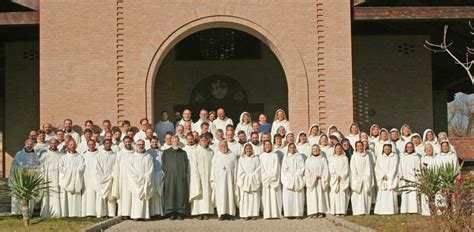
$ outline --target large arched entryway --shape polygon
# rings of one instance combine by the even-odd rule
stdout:
[[[288,89],[286,77],[281,64],[270,48],[257,38],[243,31],[227,28],[212,28],[196,32],[179,41],[168,53],[159,67],[155,79],[153,91],[153,100],[154,118],[158,120],[160,111],[165,110],[172,112],[181,111],[185,108],[192,108],[194,120],[198,117],[198,110],[202,108],[213,110],[219,107],[225,108],[228,115],[237,123],[241,112],[250,111],[255,121],[259,113],[266,113],[271,118],[278,107],[288,110]]]

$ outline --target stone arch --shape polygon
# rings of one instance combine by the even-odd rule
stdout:
[[[268,46],[279,60],[283,68],[287,82],[288,90],[288,112],[290,120],[297,119],[292,121],[292,130],[299,130],[306,129],[309,125],[309,90],[308,79],[305,66],[301,57],[297,49],[283,31],[275,30],[277,32],[271,32],[268,28],[274,28],[278,25],[270,25],[266,29],[257,22],[270,22],[259,16],[258,12],[254,14],[239,8],[234,8],[231,12],[225,7],[217,7],[213,10],[210,10],[203,13],[196,11],[186,13],[182,18],[181,22],[175,22],[172,26],[160,28],[156,33],[143,50],[135,76],[145,85],[145,116],[153,120],[153,91],[156,75],[161,63],[171,49],[180,41],[184,38],[196,32],[206,29],[222,27],[226,28],[230,28],[243,31],[252,35],[259,39]],[[251,20],[238,15],[244,15],[255,18]]]

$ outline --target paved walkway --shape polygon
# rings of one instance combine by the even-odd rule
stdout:
[[[106,231],[112,231],[117,232],[122,231],[243,231],[247,232],[252,231],[256,231],[260,232],[265,231],[283,231],[287,232],[304,231],[353,231],[349,229],[333,222],[325,218],[317,219],[306,218],[303,220],[293,220],[283,219],[265,220],[261,219],[245,221],[246,220],[223,221],[213,218],[213,219],[202,221],[195,219],[188,219],[181,221],[160,220],[156,221],[134,221],[128,220],[111,227]]]

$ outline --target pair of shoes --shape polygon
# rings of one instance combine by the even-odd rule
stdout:
[[[196,218],[199,220],[203,220],[203,215],[200,215]]]
[[[171,215],[169,218],[169,220],[175,220],[178,218],[174,215]]]

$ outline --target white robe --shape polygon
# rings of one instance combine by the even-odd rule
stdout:
[[[114,175],[114,169],[117,158],[116,154],[113,150],[107,151],[103,150],[97,154],[96,160],[96,164],[95,179],[97,188],[96,201],[96,209],[97,217],[101,217],[106,216],[112,217],[116,216],[116,200],[111,198],[112,192],[113,182],[118,180]]]
[[[446,153],[442,152],[438,154],[440,155],[436,155],[435,160],[435,164],[437,167],[441,167],[449,164],[453,164],[455,168],[459,167],[459,162],[456,154],[452,152],[450,152]]]
[[[382,156],[383,150],[383,146],[386,144],[391,144],[392,146],[392,151],[396,152],[396,148],[393,143],[389,140],[380,140],[380,138],[379,138],[375,140],[373,144],[373,153],[375,156],[375,158],[378,158],[381,154]]]
[[[400,186],[406,186],[406,182],[402,179],[413,181],[417,181],[416,172],[421,169],[421,160],[420,155],[415,152],[411,154],[403,153],[400,157],[399,171],[400,181]],[[420,213],[420,208],[417,197],[418,193],[417,191],[413,191],[409,192],[404,191],[401,195],[401,202],[400,213]]]
[[[212,192],[215,200],[215,204],[217,211],[218,216],[226,214],[235,216],[236,212],[236,204],[238,204],[238,188],[236,184],[237,180],[237,159],[235,155],[230,151],[224,154],[220,151],[213,156],[212,165],[211,178],[211,182]]]
[[[253,149],[254,154],[257,156],[259,156],[263,151],[263,144],[259,142],[257,145],[256,145],[252,143],[250,143]],[[242,155],[244,151],[242,149],[242,154],[240,155]]]
[[[328,159],[330,157],[333,152],[333,147],[331,146],[321,146],[320,144],[321,151],[321,155],[327,158]]]
[[[192,156],[196,147],[199,145],[195,144],[193,145],[187,145],[182,149],[186,152],[188,159],[189,160]]]
[[[49,143],[47,142],[40,142],[36,143],[33,149],[34,149],[36,154],[37,154],[40,158],[42,154],[48,151],[49,147]]]
[[[277,132],[279,127],[283,126],[288,134],[289,131],[289,121],[285,120],[281,121],[275,120],[272,124],[271,133],[272,139]]]
[[[164,173],[162,169],[162,163],[161,161],[162,153],[160,149],[155,149],[151,148],[146,151],[152,156],[154,163],[154,188],[155,192],[150,202],[151,214],[154,215],[160,215],[164,216],[163,205],[163,183],[164,185],[163,179]]]
[[[237,126],[235,130],[237,134],[240,131],[244,131],[247,137],[249,138],[252,132],[252,127],[251,123],[245,124],[242,122],[240,122]]]
[[[39,158],[34,151],[28,152],[23,149],[15,154],[15,156],[11,166],[9,176],[13,176],[16,169],[20,168],[37,169],[39,172],[40,166],[40,162]],[[12,196],[11,201],[11,211],[13,215],[21,215],[20,203],[22,203],[16,197]],[[29,201],[29,211],[30,216],[32,216],[34,211],[35,199],[34,201],[33,199]]]
[[[216,130],[221,129],[224,133],[225,135],[226,130],[226,126],[229,125],[233,125],[233,123],[232,119],[225,117],[222,121],[220,118],[216,118],[213,122],[216,127]]]
[[[420,206],[421,212],[421,214],[425,216],[430,216],[430,208],[427,196],[423,194],[421,194],[420,198],[421,208]],[[426,156],[426,155],[421,158],[421,162],[422,168],[425,168],[432,169],[436,167],[435,162],[435,157],[433,156]]]
[[[100,151],[96,150],[92,152],[88,151],[83,154],[85,164],[84,177],[84,186],[82,196],[82,217],[89,216],[97,216],[96,206],[97,192],[98,186],[97,188],[96,175],[96,170],[97,156]]]
[[[281,180],[283,187],[283,208],[285,217],[302,217],[304,212],[305,197],[304,190],[305,185],[304,176],[305,165],[304,162],[304,156],[299,153],[291,154],[289,153],[283,157],[281,169]]]
[[[371,194],[374,183],[373,182],[373,169],[371,163],[371,159],[367,153],[361,153],[355,152],[351,157],[350,167],[351,171],[350,176],[350,185],[352,190],[351,199],[353,215],[360,215],[364,214],[369,215],[371,210],[372,198]]]
[[[59,185],[61,189],[61,217],[82,217],[82,192],[84,184],[84,176],[85,164],[84,157],[78,153],[69,153],[69,152],[61,156],[59,167]]]
[[[140,154],[137,150],[130,158],[130,162],[127,174],[128,179],[129,183],[129,187],[131,194],[131,209],[130,218],[135,219],[149,219],[151,215],[150,208],[150,200],[154,194],[154,184],[155,186],[154,177],[154,164],[152,156],[145,152]]]
[[[282,218],[282,195],[280,181],[280,175],[281,171],[280,164],[280,158],[276,152],[268,153],[264,152],[259,156],[261,169],[262,195],[262,202],[263,216],[265,219],[272,218]]]
[[[189,160],[190,168],[190,188],[189,199],[191,203],[191,215],[214,214],[214,205],[212,199],[212,192],[210,180],[211,176],[212,160],[215,153],[209,148],[205,148],[200,145],[195,148],[193,153]]]
[[[324,156],[320,155],[316,156],[311,155],[306,159],[305,166],[305,175],[307,208],[307,214],[312,215],[318,213],[326,213],[329,209],[329,169],[327,160]],[[317,176],[321,177],[318,181]]]
[[[250,217],[258,217],[260,209],[260,203],[261,171],[260,161],[257,155],[253,155],[249,156],[245,155],[239,159],[238,166],[238,171],[237,184],[240,190],[239,212],[241,218]]]
[[[44,190],[42,201],[40,216],[43,218],[52,217],[61,217],[61,208],[59,192],[60,192],[59,183],[59,162],[62,155],[59,151],[49,150],[43,154],[40,159],[41,167],[42,172],[44,176],[46,182],[48,182],[48,189]]]
[[[346,137],[349,141],[352,147],[355,149],[355,143],[358,141],[360,141],[360,134],[354,134],[356,135],[350,134],[347,136]]]
[[[203,122],[207,122],[209,125],[209,132],[211,132],[215,137],[216,129],[217,131],[215,124],[209,120],[204,120],[200,119],[195,123],[194,124],[193,128],[192,126],[193,131],[195,131],[201,134],[201,126]]]
[[[118,208],[118,216],[130,216],[131,208],[131,193],[129,187],[129,181],[127,177],[128,173],[128,169],[129,169],[132,156],[133,156],[134,150],[128,150],[124,148],[118,153],[116,163],[114,170],[117,181],[113,182],[113,186],[112,195],[113,197],[117,198]]]
[[[306,160],[311,154],[312,146],[308,143],[303,143],[305,144],[298,143],[297,145],[297,149],[299,153],[301,153],[304,157]]]
[[[398,176],[398,167],[399,159],[397,154],[393,153],[389,155],[382,154],[376,161],[375,168],[375,172],[376,182],[378,187],[377,196],[374,212],[374,214],[385,215],[390,215],[398,213],[398,208],[397,189],[399,181]],[[387,176],[387,180],[383,180],[383,176]]]
[[[347,156],[343,155],[335,156],[332,154],[328,160],[329,171],[330,173],[330,197],[330,208],[329,213],[334,214],[346,214],[349,201],[350,193],[349,187],[350,183],[349,174],[350,176],[350,169],[348,160]],[[337,177],[341,177],[341,179],[337,181]]]
[[[75,140],[76,144],[80,144],[81,143],[81,139],[80,135],[76,132],[72,130],[70,131],[72,132],[68,132],[64,131],[64,136],[65,138],[68,134],[69,135]]]

